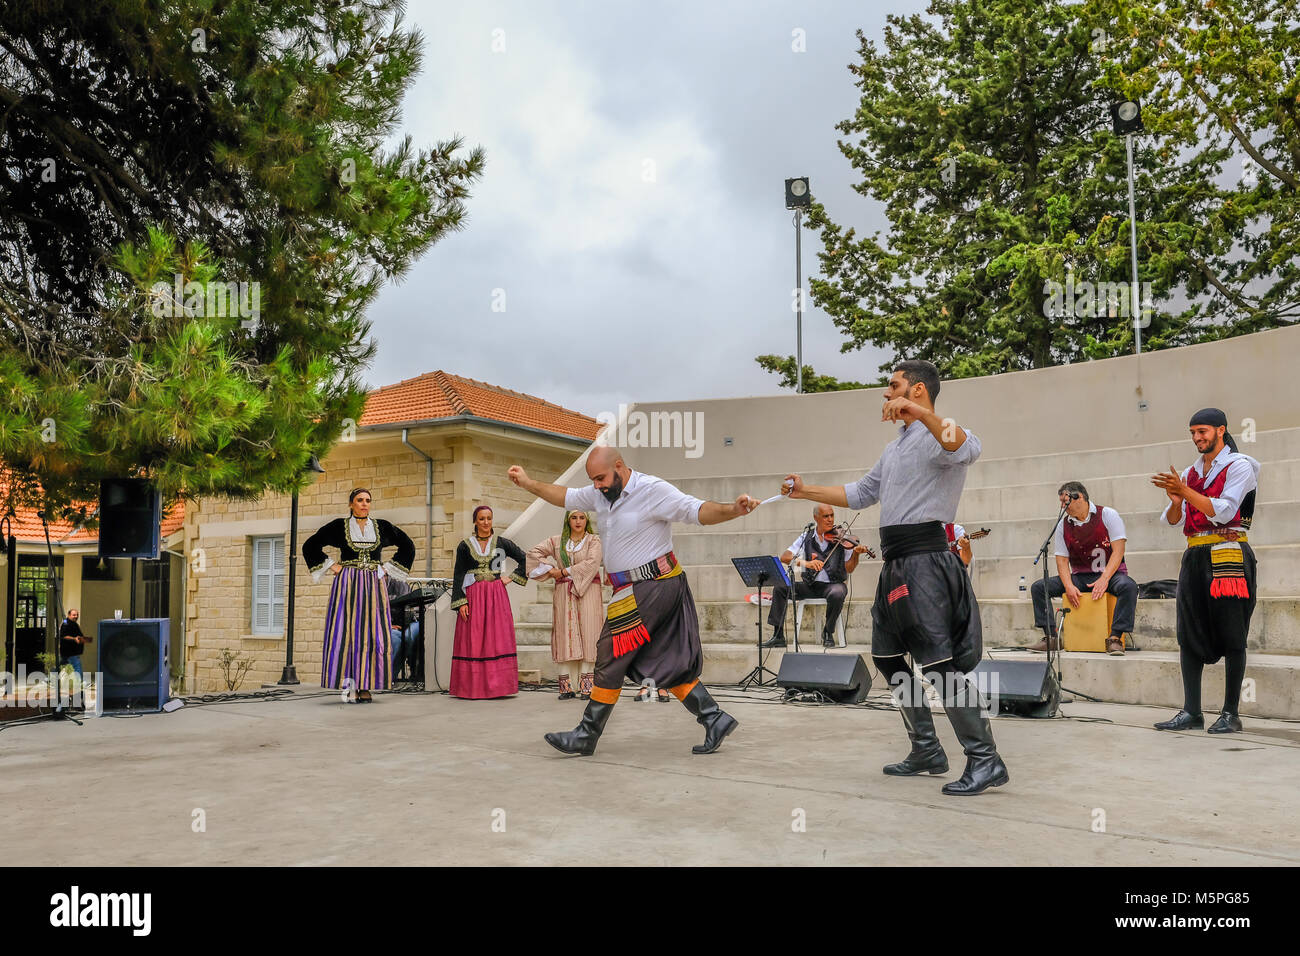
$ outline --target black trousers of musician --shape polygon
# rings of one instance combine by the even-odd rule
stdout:
[[[1225,663],[1225,697],[1223,711],[1237,715],[1245,669],[1249,625],[1255,605],[1257,560],[1249,544],[1242,542],[1241,546],[1248,597],[1212,597],[1211,545],[1188,547],[1182,558],[1176,601],[1176,630],[1185,695],[1184,710],[1193,715],[1201,714],[1201,682],[1204,666],[1217,663],[1221,657]]]
[[[1107,592],[1117,597],[1110,633],[1114,636],[1133,632],[1138,591],[1137,583],[1124,572],[1118,572],[1108,581]],[[1066,588],[1058,575],[1047,578],[1046,592],[1041,578],[1036,579],[1031,586],[1036,628],[1047,634],[1055,623],[1050,611],[1049,599],[1061,597]],[[1092,587],[1101,576],[1100,572],[1071,573],[1072,584],[1081,592],[1082,599],[1091,600],[1090,594]]]
[[[801,601],[809,599],[826,599],[826,614],[825,633],[833,634],[848,592],[847,582],[824,582],[814,581],[810,586],[799,579],[794,586],[796,598]],[[773,628],[783,628],[790,598],[790,590],[782,583],[773,590],[768,622]]]

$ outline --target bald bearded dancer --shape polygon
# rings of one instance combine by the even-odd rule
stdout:
[[[1155,724],[1156,729],[1178,731],[1204,728],[1201,706],[1201,682],[1204,665],[1225,661],[1225,697],[1219,717],[1207,732],[1213,734],[1240,732],[1239,701],[1245,672],[1248,630],[1256,599],[1256,558],[1246,538],[1253,516],[1260,463],[1237,451],[1235,442],[1227,430],[1227,416],[1218,408],[1205,408],[1193,414],[1188,427],[1199,457],[1181,475],[1172,469],[1151,479],[1170,499],[1161,517],[1171,526],[1181,524],[1186,540],[1176,595],[1176,630],[1184,689],[1184,706],[1172,719]]]
[[[898,435],[884,450],[877,464],[858,482],[844,486],[807,486],[798,475],[788,475],[791,496],[857,509],[880,503],[880,536],[884,562],[873,607],[872,657],[896,693],[912,747],[907,759],[883,768],[887,775],[943,774],[949,763],[938,738],[924,692],[907,661],[909,654],[926,679],[940,686],[946,712],[968,759],[961,778],[941,788],[948,795],[974,795],[1009,782],[1008,770],[998,754],[979,694],[966,677],[982,656],[982,634],[978,606],[961,558],[950,550],[943,524],[954,521],[967,467],[979,457],[979,439],[950,420],[941,420],[933,410],[940,386],[937,368],[930,362],[911,360],[898,363],[885,392],[882,421],[902,422]]]
[[[758,503],[746,494],[725,505],[688,496],[661,478],[633,471],[616,448],[596,445],[587,456],[586,471],[593,484],[582,488],[568,488],[531,479],[520,466],[512,466],[507,474],[519,487],[557,507],[594,513],[601,535],[606,569],[614,591],[598,642],[594,688],[579,726],[572,731],[545,734],[546,741],[565,754],[592,755],[627,677],[670,689],[705,729],[705,741],[693,747],[693,753],[713,753],[739,723],[720,709],[699,680],[703,659],[696,609],[685,574],[672,552],[672,523],[713,525],[748,514]]]

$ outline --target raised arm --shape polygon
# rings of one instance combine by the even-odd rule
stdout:
[[[509,468],[507,474],[511,481],[531,494],[557,507],[564,507],[567,488],[563,486],[543,482],[530,478],[522,466],[514,465]]]
[[[805,484],[800,476],[796,474],[788,474],[783,482],[782,491],[789,485],[788,498],[805,499],[840,507],[848,507],[847,494],[844,486],[818,486]]]

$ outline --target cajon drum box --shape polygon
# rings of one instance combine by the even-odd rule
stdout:
[[[1101,600],[1093,600],[1090,590],[1080,589],[1080,606],[1076,609],[1070,607],[1068,599],[1062,596],[1061,601],[1067,612],[1062,627],[1063,646],[1065,651],[1105,652],[1105,640],[1110,634],[1116,599],[1114,595],[1106,593]]]

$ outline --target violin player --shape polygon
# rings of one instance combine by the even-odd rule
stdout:
[[[792,570],[802,572],[795,583],[796,599],[822,598],[826,600],[827,613],[821,643],[826,647],[834,646],[835,627],[847,595],[847,577],[856,569],[861,554],[869,553],[869,549],[854,539],[843,536],[835,526],[835,510],[830,504],[817,504],[813,510],[813,520],[779,558],[784,564],[793,561]],[[780,583],[774,590],[768,621],[773,628],[772,636],[761,646],[769,648],[787,646],[783,628],[789,596],[789,587]]]

